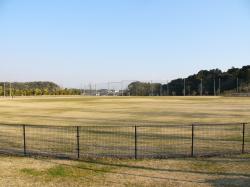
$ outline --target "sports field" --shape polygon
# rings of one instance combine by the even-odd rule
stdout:
[[[161,148],[150,150],[159,155],[162,151],[170,153],[177,148],[190,154],[190,127],[182,132],[182,138],[188,137],[189,139],[172,139],[170,144],[166,141],[161,139],[162,135],[172,137],[173,133],[180,133],[175,130],[175,126],[194,123],[217,123],[250,122],[250,98],[222,97],[54,97],[32,97],[8,99],[0,98],[0,123],[19,124],[50,125],[64,125],[68,126],[79,125],[87,126],[106,125],[124,126],[129,125],[154,125],[173,124],[172,130],[159,132],[159,127],[152,132],[152,128],[144,131],[145,135],[143,141],[138,143]],[[250,182],[250,159],[249,154],[234,156],[206,158],[181,158],[160,160],[156,159],[142,159],[136,160],[101,158],[97,159],[85,158],[80,161],[60,160],[48,158],[35,158],[6,156],[0,155],[0,186],[101,186],[216,186],[247,186]],[[230,129],[215,129],[212,134],[206,134],[206,129],[197,129],[196,138],[205,138],[206,141],[195,145],[201,150],[205,152],[213,147],[217,150],[231,151],[231,147],[239,153],[241,148],[241,129],[229,128]],[[59,146],[56,151],[54,146],[48,148],[46,142],[50,142],[50,131],[42,129],[36,133],[49,133],[42,136],[33,135],[28,137],[28,149],[43,151],[53,151],[60,152],[66,149],[69,141],[75,142],[75,131],[69,134],[56,142]],[[107,146],[112,148],[127,135],[119,135],[119,139],[108,138],[107,131],[105,135],[93,131],[93,143]],[[1,126],[0,145],[13,145],[22,146],[22,139],[6,139],[5,137],[14,137],[18,131],[5,129]],[[93,146],[87,144],[83,138],[81,144],[81,152],[92,151]],[[246,133],[246,148],[249,148],[250,136]],[[231,146],[225,146],[223,141],[218,143],[217,138],[226,139],[226,144]],[[117,145],[124,151],[125,144]],[[179,146],[187,142],[186,149]],[[103,155],[103,149],[94,149],[93,151],[100,151]],[[26,133],[30,133],[33,129],[29,129]],[[220,130],[227,133],[222,135]],[[124,139],[123,143],[130,143]],[[215,139],[216,144],[212,143]],[[96,139],[97,136],[102,138]],[[110,151],[113,149],[105,149]]]
[[[1,115],[0,122],[4,123],[27,124],[54,125],[138,125],[143,124],[147,125],[164,124],[179,124],[202,123],[250,122],[250,98],[244,97],[79,97],[29,97],[25,98],[21,97],[12,99],[0,99],[0,111]]]

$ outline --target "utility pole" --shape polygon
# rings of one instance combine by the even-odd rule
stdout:
[[[219,76],[219,96],[221,93],[221,78]]]
[[[89,88],[90,96],[92,96],[92,90],[91,83],[89,83]]]
[[[200,92],[201,97],[202,95],[203,86],[202,83],[202,77],[201,79],[201,83]]]
[[[239,92],[238,83],[238,78],[237,76],[236,83],[236,88],[237,94]]]
[[[160,84],[160,96],[163,96],[162,91],[162,81]]]
[[[6,84],[5,86],[6,83],[4,81],[4,97],[6,97]]]
[[[216,89],[215,76],[214,79],[214,96],[216,96]]]
[[[186,91],[185,78],[184,79],[184,86],[183,95],[185,96],[186,95]]]
[[[167,96],[169,96],[169,88],[168,79],[167,82]]]
[[[110,87],[110,82],[108,82],[108,95],[109,97]]]
[[[86,85],[84,83],[84,91],[83,89],[84,97],[86,93],[85,92],[85,87]]]
[[[151,96],[153,96],[153,90],[152,79],[151,82]]]
[[[216,96],[216,85],[215,78],[216,76],[215,71],[214,69],[213,80],[213,84],[214,92],[214,96]]]
[[[83,86],[81,82],[80,88],[81,96],[83,95]]]
[[[9,95],[11,99],[12,94],[11,81],[9,84],[10,88],[9,86]]]
[[[121,81],[121,94],[123,97],[123,81]]]
[[[97,96],[97,88],[95,83],[95,96]]]

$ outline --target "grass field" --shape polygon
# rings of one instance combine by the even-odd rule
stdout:
[[[230,97],[44,97],[22,98],[19,97],[12,100],[8,99],[0,99],[0,111],[1,115],[0,122],[5,123],[55,125],[115,125],[164,124],[178,124],[203,123],[250,122],[250,98]]]
[[[76,125],[85,126],[99,126],[112,125],[120,127],[118,132],[111,129],[97,129],[90,127],[88,134],[84,135],[85,131],[81,131],[81,152],[98,153],[103,154],[110,151],[116,154],[127,154],[125,147],[131,143],[133,156],[133,129],[129,129],[120,126],[131,125],[165,125],[171,124],[175,125],[166,129],[140,127],[140,133],[144,133],[140,138],[138,143],[142,146],[140,153],[158,155],[162,153],[178,151],[190,154],[190,127],[183,128],[178,125],[196,123],[217,123],[250,122],[250,99],[234,97],[35,97],[19,98],[10,99],[0,99],[0,123],[44,125],[60,125],[71,126]],[[103,159],[75,161],[39,158],[31,158],[8,156],[0,156],[0,186],[215,186],[248,186],[250,182],[250,156],[246,154],[238,156],[206,158],[186,158],[159,160],[155,159],[130,160]],[[196,127],[196,150],[205,151],[235,151],[240,154],[241,148],[241,127],[217,127],[213,129]],[[75,157],[75,130],[65,132],[54,129],[57,133],[47,129],[40,128],[33,129],[27,127],[27,148],[31,150],[49,152],[67,152]],[[12,128],[1,126],[0,133],[0,148],[11,145],[22,151],[22,129]],[[249,128],[247,128],[246,141],[246,149],[250,148],[250,137]],[[147,145],[152,149],[146,150],[142,147]],[[118,133],[114,137],[111,133]],[[118,153],[114,148],[118,146]],[[87,138],[91,135],[91,141]],[[217,141],[219,139],[224,141]]]
[[[237,186],[242,187],[247,187],[250,183],[250,155],[240,155],[242,156],[218,158],[197,158],[157,160],[125,160],[105,159],[77,161],[35,158],[14,157],[0,156],[0,186],[48,186],[58,187],[65,186],[123,186],[128,187],[132,186],[141,187],[148,186],[177,187],[186,186],[191,187],[195,186],[208,187],[221,187],[219,186],[233,187]]]

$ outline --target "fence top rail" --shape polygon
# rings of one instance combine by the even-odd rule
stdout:
[[[196,126],[236,126],[245,124],[246,125],[250,124],[250,123],[246,122],[239,122],[237,123],[202,123],[184,124],[171,124],[153,125],[139,125],[141,124],[135,125],[71,125],[73,126],[67,125],[42,125],[24,124],[16,124],[0,123],[0,126],[8,126],[19,127],[24,126],[38,128],[74,128],[78,127],[85,128],[116,128],[135,127],[143,127],[148,128],[146,127],[157,128],[169,128],[173,127],[178,128]]]
[[[194,123],[191,125],[198,126],[233,126],[246,124],[250,124],[250,123],[246,122],[238,122],[236,123]]]
[[[126,127],[128,128],[133,127],[131,128],[138,127],[150,127],[155,128],[166,127],[188,127],[192,125],[190,124],[176,124],[158,125],[124,125],[41,125],[23,124],[8,124],[0,123],[0,126],[7,126],[20,127],[25,125],[26,127],[43,128],[74,128],[78,127],[85,128],[126,128]]]

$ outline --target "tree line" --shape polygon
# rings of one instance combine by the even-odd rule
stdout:
[[[241,92],[250,92],[250,64],[241,68],[237,68],[233,67],[224,72],[218,69],[206,70],[200,70],[197,74],[191,75],[186,78],[179,78],[172,81],[166,84],[155,83],[145,82],[133,82],[128,85],[128,90],[126,91],[126,95],[139,96],[150,96],[170,95],[174,96],[189,95],[195,96],[196,95],[217,95],[234,93]]]
[[[0,96],[30,96],[49,95],[80,95],[81,93],[82,92],[78,89],[74,89],[62,88],[56,84],[52,82],[44,82],[40,81],[38,82],[10,82],[0,82]]]
[[[192,96],[201,95],[216,95],[236,93],[243,92],[250,92],[250,64],[241,68],[237,68],[233,67],[224,72],[218,69],[206,70],[202,70],[195,74],[189,76],[185,78],[181,78],[175,79],[166,84],[136,81],[129,84],[127,89],[117,92],[115,95],[148,96],[175,96],[188,95]],[[40,81],[36,82],[0,82],[0,96],[27,96],[50,95],[79,95],[83,94],[88,95],[95,95],[100,92],[100,95],[114,95],[115,91],[106,89],[96,90],[93,94],[93,89],[85,90],[77,89],[62,88],[56,84],[52,82],[45,82]]]

